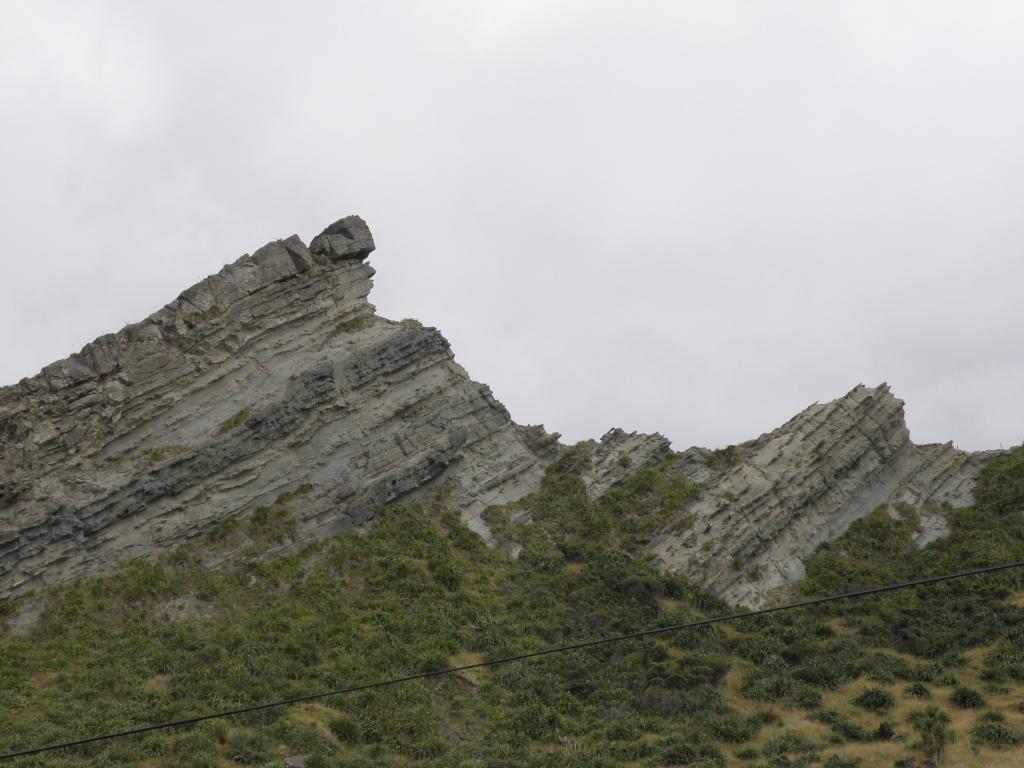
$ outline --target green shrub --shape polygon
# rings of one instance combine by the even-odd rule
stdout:
[[[895,698],[891,692],[885,689],[879,688],[869,688],[851,700],[851,703],[859,707],[876,712],[884,712],[895,706],[896,702]]]
[[[724,758],[719,750],[696,735],[690,735],[685,738],[672,737],[661,742],[658,747],[659,765],[670,766],[682,766],[693,765],[708,766],[708,768],[724,766]]]
[[[985,701],[981,693],[973,689],[963,686],[956,687],[950,696],[950,702],[959,708],[964,709],[975,709],[985,706]]]
[[[196,730],[181,735],[174,740],[172,750],[176,755],[184,757],[194,757],[203,756],[208,757],[216,755],[218,748],[218,741],[202,731]]]
[[[510,724],[513,731],[536,740],[549,740],[555,738],[558,730],[562,723],[558,712],[537,700],[532,700],[514,708],[511,713]]]
[[[227,743],[231,760],[244,765],[258,765],[270,760],[273,756],[272,749],[273,743],[267,735],[261,732],[244,732],[232,736]]]
[[[362,730],[360,726],[356,721],[346,717],[341,717],[330,720],[329,728],[336,738],[344,744],[356,744],[362,741]]]
[[[882,721],[876,729],[873,735],[876,740],[886,741],[894,738],[896,734],[893,725],[887,721]]]
[[[771,739],[765,743],[763,750],[764,755],[768,757],[778,757],[790,753],[804,753],[816,750],[814,744],[804,737],[796,733],[789,732]]]
[[[255,536],[274,542],[278,542],[288,539],[294,539],[297,533],[298,525],[294,517],[287,508],[276,505],[272,507],[258,507],[250,519],[250,532]]]
[[[838,712],[831,710],[827,711],[818,711],[811,714],[810,719],[829,726],[838,736],[844,740],[860,742],[868,742],[873,740],[874,736],[869,731],[854,723]]]
[[[922,682],[915,682],[905,687],[904,692],[906,695],[921,699],[927,700],[931,698],[931,692]]]
[[[730,743],[740,743],[756,737],[761,725],[756,719],[742,717],[734,714],[730,714],[708,720],[708,728],[711,734],[718,740]]]
[[[806,686],[797,686],[788,700],[793,706],[802,709],[813,710],[819,708],[822,704],[822,696],[819,692]]]
[[[975,503],[979,508],[1002,515],[1012,512],[1024,511],[1024,445],[1011,450],[1008,454],[995,459],[987,463],[980,472],[974,492]]]
[[[641,731],[639,725],[634,720],[620,720],[609,724],[605,730],[605,737],[610,740],[633,740],[637,739]]]
[[[897,680],[908,681],[912,679],[915,671],[913,665],[903,658],[880,652],[869,654],[862,664],[862,672],[874,681],[892,683]]]
[[[1003,723],[981,721],[974,726],[970,732],[972,744],[995,747],[1011,747],[1016,746],[1024,742],[1024,735]]]
[[[760,670],[755,670],[747,675],[741,686],[741,693],[746,697],[756,701],[777,702],[782,701],[791,696],[795,688],[794,681],[790,677]]]
[[[436,558],[429,561],[429,570],[436,581],[442,586],[449,591],[455,591],[463,584],[465,569],[460,562],[453,558]]]
[[[1000,643],[984,657],[982,676],[984,680],[995,683],[1001,683],[1009,680],[1024,681],[1024,640],[1018,631],[1013,633],[1005,640]]]
[[[207,530],[206,537],[210,542],[217,543],[221,543],[231,538],[240,529],[240,523],[238,519],[234,517],[228,517],[219,521],[213,525]]]
[[[853,758],[848,760],[843,759],[836,755],[832,755],[824,762],[824,768],[858,768],[861,764],[861,758]]]
[[[310,753],[324,748],[325,744],[322,734],[316,726],[308,722],[299,722],[289,719],[282,719],[274,726],[274,737],[290,748],[303,752]]]

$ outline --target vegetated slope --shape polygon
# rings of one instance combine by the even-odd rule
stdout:
[[[151,317],[100,339],[0,394],[0,748],[11,749],[298,694],[726,611],[727,604],[758,605],[801,589],[810,594],[1020,554],[1021,454],[966,454],[949,445],[913,445],[903,418],[903,405],[883,384],[810,407],[776,430],[739,446],[672,452],[664,437],[611,430],[598,442],[569,448],[539,427],[519,427],[485,385],[472,382],[437,329],[380,318],[369,301],[373,240],[363,220],[346,216],[306,245],[295,236],[270,243],[189,289]],[[934,753],[950,728],[959,732],[959,760],[1018,739],[1016,633],[1020,609],[1006,600],[1018,577],[1004,576],[993,601],[984,592],[959,592],[955,607],[904,596],[855,610],[815,612],[618,645],[217,724],[32,760],[27,764],[202,765],[302,763],[336,765],[719,765],[847,765],[854,753],[872,765]],[[925,694],[962,703],[945,725],[940,711],[910,712]],[[978,693],[993,711],[973,722]],[[969,690],[942,690],[954,677]]]
[[[579,446],[551,464],[537,493],[485,514],[499,546],[489,548],[463,525],[443,495],[384,511],[367,534],[329,538],[268,562],[262,554],[292,540],[315,488],[286,494],[245,521],[230,519],[154,564],[135,562],[118,575],[57,586],[4,606],[7,629],[0,642],[0,749],[6,750],[327,689],[719,613],[728,607],[681,578],[658,571],[642,552],[652,532],[700,493],[673,458],[633,476],[596,503],[585,493],[593,446]],[[1024,737],[1024,573],[1011,573],[564,654],[168,732],[22,761],[22,765],[138,765],[159,766],[290,765],[323,766],[862,766],[917,766],[938,757],[956,766],[1011,764],[1024,756],[1016,746]],[[971,507],[947,511],[949,536],[915,549],[919,511],[907,505],[874,511],[808,558],[802,592],[812,595],[1024,558],[1024,448],[985,466]],[[202,564],[216,551],[234,551],[233,561],[213,572]]]

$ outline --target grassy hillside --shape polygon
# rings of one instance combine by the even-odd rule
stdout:
[[[726,612],[730,609],[684,581],[658,573],[639,555],[639,543],[697,493],[670,466],[642,472],[599,504],[588,503],[578,474],[585,453],[572,451],[551,468],[538,494],[487,514],[504,545],[490,550],[460,524],[440,496],[430,504],[384,510],[371,533],[328,540],[295,555],[266,559],[289,538],[305,489],[297,489],[244,523],[226,524],[156,565],[130,562],[118,576],[81,582],[0,607],[8,627],[0,637],[0,750],[7,751],[333,688]],[[1024,763],[1024,575],[1013,573],[596,648],[257,714],[16,761],[15,765],[284,766],[286,757],[305,756],[305,766],[810,766],[917,766],[938,758],[957,767]],[[802,592],[812,596],[1024,557],[1024,450],[989,465],[979,483],[976,508],[949,511],[952,535],[918,551],[910,545],[918,514],[912,509],[878,510],[809,560]],[[233,564],[212,571],[206,565],[220,557]]]

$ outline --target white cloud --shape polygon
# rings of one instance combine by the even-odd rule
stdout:
[[[51,2],[39,0],[31,3],[14,3],[4,8],[6,19],[1,33],[4,89],[34,101],[37,109],[72,112],[78,121],[89,121],[119,137],[127,137],[159,119],[163,87],[147,29],[134,25],[110,3]],[[25,105],[15,100],[7,100],[8,109],[23,110]]]

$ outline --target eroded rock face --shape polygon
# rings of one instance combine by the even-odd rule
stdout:
[[[537,489],[554,440],[539,428],[524,432],[485,386],[470,380],[438,330],[381,319],[367,300],[374,271],[364,260],[375,246],[365,222],[353,215],[331,225],[307,248],[297,236],[273,242],[198,283],[149,318],[94,341],[77,354],[0,393],[0,599],[19,595],[39,586],[110,571],[126,558],[150,558],[229,516],[245,517],[289,490],[309,486],[298,508],[299,543],[365,525],[379,506],[443,486],[468,523],[480,529],[479,514],[490,504],[506,503]]]
[[[669,440],[660,434],[628,433],[618,428],[613,428],[606,433],[590,452],[590,466],[581,474],[588,494],[592,500],[600,499],[612,488],[626,481],[639,471],[657,466],[672,455]]]
[[[813,405],[776,430],[729,450],[713,452],[693,448],[678,457],[691,480],[703,483],[707,490],[651,542],[650,549],[664,568],[685,575],[730,602],[746,606],[761,606],[780,589],[803,577],[803,559],[821,543],[836,539],[854,522],[882,504],[908,503],[922,509],[921,543],[945,533],[945,522],[937,504],[969,505],[978,469],[991,454],[970,454],[955,449],[951,444],[913,445],[904,421],[903,404],[884,384],[874,389],[860,386],[833,402]]]
[[[471,529],[491,541],[482,515],[488,506],[512,502],[538,489],[545,467],[565,451],[556,434],[515,424],[487,387],[469,379],[438,330],[380,318],[367,300],[374,271],[365,260],[375,247],[369,229],[359,217],[347,217],[326,228],[308,247],[296,236],[270,243],[202,281],[145,320],[98,339],[70,358],[48,365],[38,376],[0,390],[0,601],[42,586],[114,570],[122,560],[154,557],[227,518],[245,518],[289,492],[301,490],[294,549],[323,536],[364,528],[380,506],[441,491]],[[673,454],[665,437],[612,430],[588,446],[590,463],[581,478],[594,501],[641,470],[672,463],[672,471],[705,488],[647,547],[664,568],[684,574],[734,604],[759,606],[803,575],[803,557],[881,504],[907,502],[923,509],[919,544],[945,534],[945,518],[927,503],[969,504],[978,469],[991,454],[966,454],[948,445],[913,445],[904,422],[903,403],[882,387],[858,387],[832,403],[813,405],[776,430],[725,452],[694,448]]]

